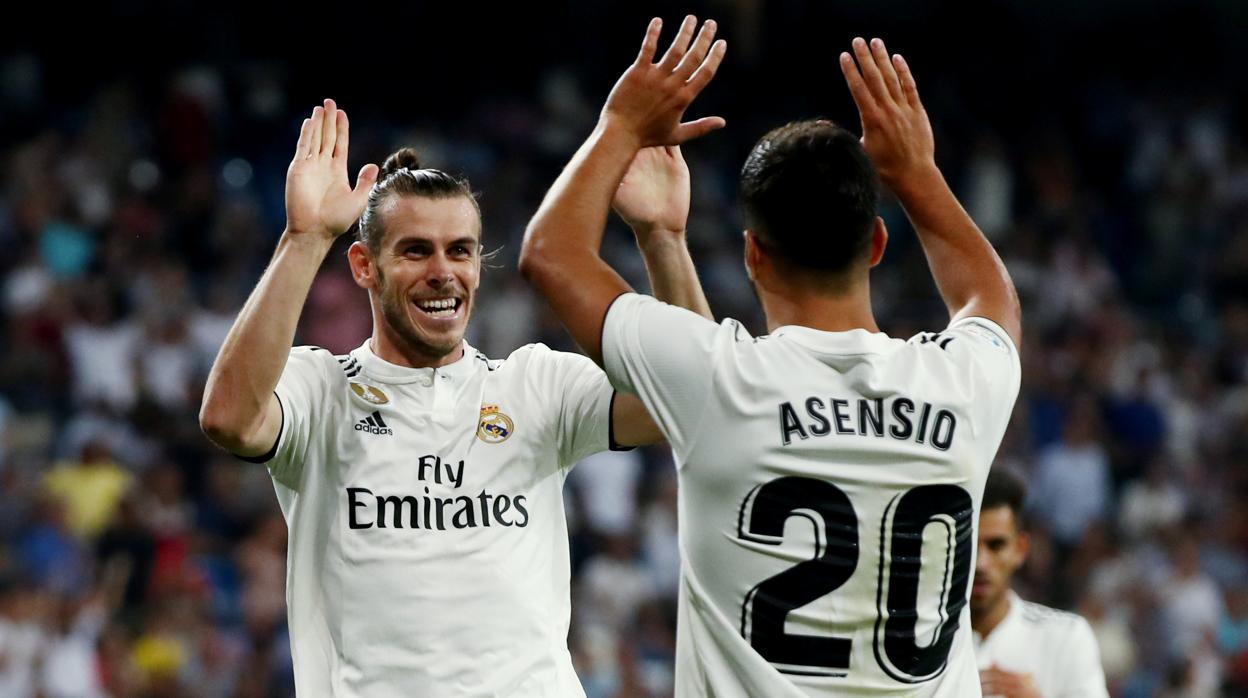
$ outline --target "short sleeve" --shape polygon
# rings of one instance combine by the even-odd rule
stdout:
[[[294,347],[291,352],[275,392],[282,410],[282,424],[278,439],[270,458],[263,460],[275,481],[297,492],[303,479],[303,471],[315,433],[322,420],[320,411],[328,402],[330,369],[336,370],[332,354],[318,347]]]
[[[1068,640],[1062,645],[1067,655],[1062,663],[1065,682],[1056,698],[1108,698],[1107,686],[1101,662],[1099,648],[1091,627],[1083,617],[1075,617]]]
[[[604,319],[602,343],[604,366],[611,382],[620,391],[637,395],[658,424],[677,454],[683,456],[700,428],[706,401],[711,391],[718,350],[730,345],[738,335],[749,336],[735,321],[730,320],[717,324],[691,311],[664,303],[648,296],[628,293],[616,298]]]
[[[954,373],[961,376],[960,380],[970,380],[968,387],[975,398],[975,402],[991,414],[1009,414],[1019,390],[1021,378],[1021,366],[1018,349],[1006,331],[994,321],[980,317],[967,317],[953,322],[943,331],[921,333],[911,338],[908,343],[934,350],[954,367]]]
[[[542,372],[556,383],[556,393],[559,397],[557,431],[560,466],[565,468],[588,456],[608,449],[610,437],[611,403],[614,392],[602,370],[589,358],[579,354],[549,351],[548,358],[555,365]]]

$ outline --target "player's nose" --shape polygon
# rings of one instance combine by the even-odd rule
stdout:
[[[986,546],[980,544],[977,551],[975,570],[977,575],[982,574],[987,572],[989,568],[989,552]]]
[[[443,288],[453,282],[453,275],[451,266],[446,258],[441,255],[434,255],[429,258],[426,268],[426,281],[432,288]]]

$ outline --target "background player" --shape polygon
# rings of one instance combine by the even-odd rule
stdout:
[[[553,186],[527,232],[520,266],[589,354],[603,363],[616,386],[640,395],[667,435],[679,464],[683,566],[677,649],[676,695],[755,696],[849,695],[970,696],[980,694],[966,606],[972,566],[976,506],[1018,390],[1020,313],[1012,283],[995,252],[955,199],[935,164],[931,129],[909,69],[880,42],[857,39],[840,63],[862,118],[863,143],[828,121],[791,124],[765,135],[747,160],[741,177],[747,215],[746,264],[766,314],[770,337],[753,339],[733,320],[719,325],[635,293],[598,257],[602,228],[613,189],[639,147],[683,141],[723,124],[715,117],[681,124],[685,109],[711,78],[725,49],[710,43],[715,27],[708,21],[687,54],[672,50],[653,63],[659,26],[652,21],[637,60],[615,84],[594,131]],[[875,169],[900,200],[914,225],[953,321],[946,330],[903,342],[878,333],[871,309],[868,272],[882,257],[887,235],[876,213]],[[694,27],[687,21],[674,47],[683,47]]]
[[[653,443],[660,435],[634,396],[615,396],[600,369],[584,357],[528,344],[503,361],[491,361],[463,341],[481,272],[480,215],[468,184],[437,170],[422,169],[413,152],[399,151],[380,169],[366,164],[352,189],[346,170],[350,124],[329,99],[304,122],[286,185],[287,226],[272,261],[231,330],[208,380],[200,417],[203,430],[224,449],[268,465],[289,530],[287,596],[296,682],[300,695],[373,696],[583,696],[568,653],[569,555],[561,489],[568,470],[578,459],[616,444]],[[373,337],[345,357],[312,346],[289,349],[309,285],[334,240],[359,219],[359,238],[347,253],[356,283],[370,291]],[[642,230],[661,207],[646,207],[646,187],[636,186],[621,191],[621,206]],[[690,260],[654,260],[651,255],[688,254],[680,244],[642,246],[660,274],[692,271]],[[685,299],[701,296],[668,277],[661,286]],[[644,182],[645,157],[640,159],[637,180]]]
[[[977,640],[976,652],[984,695],[1008,698],[1108,698],[1095,637],[1090,626],[1082,617],[1021,599],[1011,588],[1013,576],[1026,560],[1031,540],[1020,524],[1027,490],[1021,478],[1010,470],[997,467],[988,475],[980,511],[976,568],[970,602],[972,628]]]

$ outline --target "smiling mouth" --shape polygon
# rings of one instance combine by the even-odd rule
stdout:
[[[434,318],[450,318],[457,314],[463,303],[462,299],[456,298],[442,298],[440,299],[423,299],[414,301],[413,304],[424,313]]]

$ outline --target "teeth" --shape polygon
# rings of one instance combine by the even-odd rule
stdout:
[[[443,299],[439,299],[421,300],[417,302],[418,306],[426,312],[434,316],[448,316],[453,314],[457,305],[457,300],[453,298],[447,298]]]

